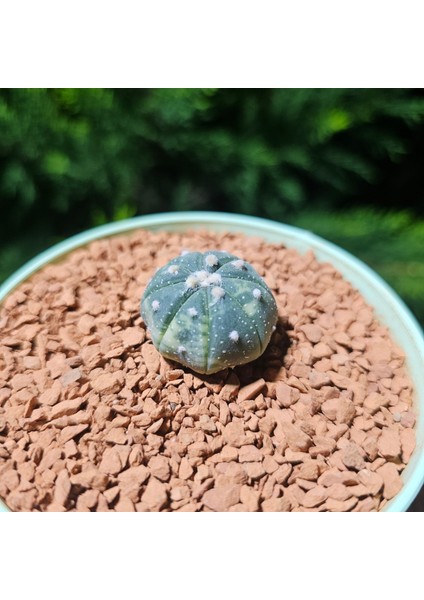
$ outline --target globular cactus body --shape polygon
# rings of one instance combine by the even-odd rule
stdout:
[[[226,368],[252,361],[261,355],[269,343],[277,318],[277,308],[274,297],[265,282],[250,264],[226,252],[212,251],[206,253],[194,252],[186,253],[174,259],[157,271],[147,286],[141,301],[141,315],[151,333],[153,344],[165,357],[178,362],[200,373],[210,374]]]

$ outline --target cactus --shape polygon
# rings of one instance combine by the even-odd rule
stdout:
[[[141,315],[150,332],[153,343],[163,356],[180,363],[199,373],[209,374],[254,360],[264,352],[270,340],[277,318],[277,306],[271,291],[253,267],[246,262],[226,252],[212,251],[204,253],[196,252],[183,253],[158,270],[147,285],[141,300]]]

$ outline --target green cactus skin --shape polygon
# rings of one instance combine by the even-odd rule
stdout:
[[[253,267],[246,262],[226,252],[218,251],[189,252],[175,258],[156,272],[148,284],[141,299],[141,315],[150,332],[153,343],[160,353],[167,358],[180,363],[199,373],[209,374],[254,360],[264,352],[269,342],[277,320],[277,306],[271,291]]]

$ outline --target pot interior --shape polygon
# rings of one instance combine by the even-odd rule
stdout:
[[[155,231],[181,232],[190,229],[209,229],[215,232],[236,232],[251,236],[258,236],[269,242],[283,244],[298,251],[302,254],[311,249],[319,261],[331,263],[343,276],[349,282],[360,291],[365,300],[374,308],[376,316],[389,330],[393,339],[405,353],[407,367],[415,391],[414,400],[414,408],[417,415],[416,432],[416,448],[408,464],[402,474],[404,485],[402,489],[382,510],[390,512],[405,511],[411,504],[424,483],[424,364],[424,338],[421,328],[409,310],[393,290],[369,267],[341,248],[305,230],[263,219],[233,214],[201,212],[182,212],[153,215],[134,218],[98,227],[77,235],[56,245],[31,260],[7,280],[0,288],[0,303],[18,285],[46,264],[60,260],[67,254],[76,248],[83,246],[94,240],[133,231],[140,228]],[[8,509],[0,502],[0,511]]]

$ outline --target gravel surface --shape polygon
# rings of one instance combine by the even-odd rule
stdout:
[[[301,256],[295,251],[254,238],[197,231],[182,235],[144,232],[99,241],[71,253],[61,262],[44,268],[11,294],[1,307],[0,380],[0,495],[14,511],[377,511],[402,488],[401,474],[415,447],[411,384],[404,368],[404,357],[358,292],[329,264],[319,264],[311,252]],[[184,250],[226,250],[250,262],[274,292],[279,312],[278,324],[266,352],[254,362],[209,376],[200,376],[164,359],[155,349],[138,311],[141,294],[154,271]]]

